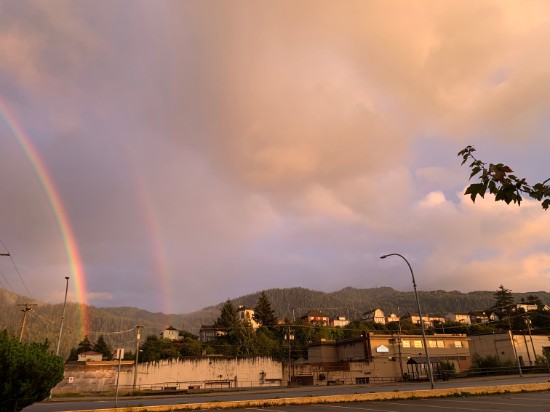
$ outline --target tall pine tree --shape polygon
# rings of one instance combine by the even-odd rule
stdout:
[[[93,347],[93,351],[100,353],[103,355],[103,360],[112,360],[113,358],[112,348],[107,344],[105,340],[103,335],[100,335],[97,341]]]
[[[228,299],[223,305],[219,316],[214,325],[216,327],[224,330],[228,333],[232,332],[239,327],[240,323],[237,313],[236,309],[232,302]]]
[[[277,323],[277,319],[273,310],[270,302],[265,292],[266,291],[262,291],[259,297],[257,304],[254,309],[254,313],[253,318],[257,322],[262,326],[269,327],[273,327]]]
[[[506,288],[502,285],[500,285],[498,290],[493,295],[495,301],[494,308],[496,313],[500,315],[509,315],[512,309],[512,305],[514,304],[514,298],[511,292],[511,290]]]
[[[88,336],[85,336],[83,340],[79,342],[77,350],[77,354],[83,353],[85,352],[92,351],[93,349],[93,343],[89,340]]]

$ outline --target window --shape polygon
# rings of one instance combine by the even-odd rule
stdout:
[[[463,344],[462,346],[462,341],[456,341],[454,342],[455,348],[462,348]]]
[[[410,343],[411,342],[407,340],[403,340],[402,343],[403,348],[409,348],[411,347]]]
[[[355,378],[356,384],[368,384],[369,382],[369,378],[367,377],[357,377],[359,378]]]
[[[433,340],[429,340],[428,343],[428,347],[432,348],[436,348],[437,346],[437,342]]]
[[[437,347],[440,348],[444,348],[445,346],[444,341],[440,340],[438,340],[437,343]]]
[[[422,341],[420,340],[415,340],[414,343],[414,347],[417,348],[422,348]]]

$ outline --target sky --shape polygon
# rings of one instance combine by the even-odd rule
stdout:
[[[456,153],[473,144],[481,161],[508,164],[517,175],[536,183],[550,177],[550,15],[547,1],[279,1],[275,2],[235,1],[0,1],[0,252],[12,255],[0,258],[0,287],[49,302],[61,302],[69,275],[69,299],[97,306],[134,306],[167,313],[185,313],[240,296],[271,288],[301,287],[330,292],[347,287],[364,288],[390,286],[401,291],[413,290],[407,265],[397,257],[380,260],[381,254],[400,253],[413,265],[419,290],[496,290],[501,284],[515,292],[550,290],[550,214],[528,199],[520,207],[482,198],[473,203],[463,195],[470,173]]]

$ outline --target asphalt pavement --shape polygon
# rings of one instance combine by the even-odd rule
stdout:
[[[419,391],[430,389],[429,382],[409,382],[405,383],[323,386],[259,388],[236,391],[223,391],[212,393],[203,393],[156,396],[119,397],[118,407],[141,406],[169,405],[214,402],[290,398],[297,398],[333,395],[347,395],[386,392]],[[99,397],[88,397],[84,398],[56,398],[31,405],[23,410],[26,412],[74,411],[113,408],[115,403],[113,398]],[[546,374],[542,375],[514,375],[486,378],[470,378],[436,382],[435,389],[465,388],[537,383],[550,382],[550,376]],[[350,408],[351,404],[347,403],[343,409]],[[372,406],[372,400],[367,404]],[[303,409],[311,411],[316,409]],[[352,405],[357,407],[357,402]],[[409,401],[399,401],[399,403]],[[276,408],[271,410],[280,410]]]

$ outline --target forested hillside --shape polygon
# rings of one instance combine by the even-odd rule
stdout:
[[[273,289],[265,291],[278,317],[291,319],[300,317],[311,309],[317,309],[331,316],[339,315],[354,319],[359,318],[362,313],[373,308],[380,308],[386,312],[398,312],[402,315],[411,312],[416,312],[413,292],[400,292],[388,287],[365,289],[348,288],[329,293],[301,288]],[[86,307],[90,321],[90,339],[94,342],[101,334],[112,347],[134,348],[135,343],[135,325],[144,325],[143,335],[157,334],[170,325],[197,334],[201,325],[210,324],[218,317],[223,302],[220,303],[189,314],[172,314],[154,313],[133,307],[119,307],[99,308],[91,306]],[[437,290],[418,293],[425,313],[432,314],[444,314],[450,311],[465,311],[489,308],[494,302],[493,291],[462,292]],[[55,349],[57,341],[63,305],[34,302],[38,304],[29,314],[24,334],[25,340],[42,341],[47,338]],[[12,333],[19,334],[22,316],[21,308],[18,303],[28,303],[33,301],[12,293],[4,289],[0,289],[0,329],[6,329]],[[71,348],[76,347],[81,338],[81,305],[68,302],[60,353],[67,357]],[[233,299],[234,306],[243,305],[254,307],[257,303],[260,292]],[[536,295],[544,302],[550,305],[550,293],[546,292],[513,293],[516,303],[530,295]]]

